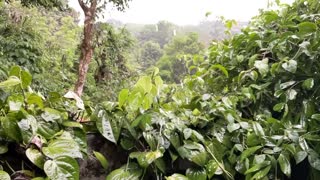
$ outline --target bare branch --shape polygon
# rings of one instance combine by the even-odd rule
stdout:
[[[98,2],[97,0],[92,0],[90,8],[91,13],[94,13],[96,11]]]
[[[85,13],[88,9],[88,8],[83,1],[84,0],[78,0],[80,6],[83,10]]]

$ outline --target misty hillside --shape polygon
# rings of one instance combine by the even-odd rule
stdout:
[[[213,21],[203,21],[201,22],[197,25],[185,25],[181,26],[165,21],[161,21],[156,24],[146,24],[126,23],[126,24],[120,21],[114,19],[110,19],[106,21],[108,23],[115,27],[125,27],[131,33],[136,37],[139,39],[145,31],[159,31],[159,27],[160,25],[165,23],[164,22],[170,26],[171,32],[173,34],[177,35],[181,34],[184,35],[188,33],[193,32],[197,33],[199,36],[199,40],[205,44],[205,45],[209,45],[212,40],[221,40],[227,37],[225,33],[226,28],[223,22],[219,20]],[[237,22],[237,24],[233,25],[232,30],[231,29],[232,34],[235,34],[240,32],[242,28],[248,25],[248,22]]]

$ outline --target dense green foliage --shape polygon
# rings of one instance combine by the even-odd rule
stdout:
[[[81,100],[77,99],[76,103],[66,100],[71,97],[67,94],[66,99],[57,93],[53,93],[46,99],[40,94],[35,92],[30,88],[32,77],[27,71],[21,70],[19,66],[14,66],[10,71],[8,80],[0,83],[1,93],[0,105],[1,111],[0,142],[1,142],[0,149],[1,159],[1,163],[0,168],[6,170],[11,170],[13,174],[12,178],[22,178],[29,179],[35,176],[35,169],[39,168],[43,170],[50,179],[79,179],[79,169],[77,161],[73,158],[83,158],[86,154],[86,135],[81,124],[73,121],[69,118],[68,113],[75,113],[84,108]],[[11,152],[20,151],[34,164],[29,164],[25,157],[21,159],[22,164],[17,163],[9,156],[6,153],[13,148]],[[14,171],[14,169],[21,169],[21,171]],[[3,174],[7,174],[3,171],[0,171]],[[6,180],[10,178],[0,178]],[[25,164],[28,168],[24,168]],[[13,145],[18,143],[18,146]],[[6,164],[6,167],[2,167]]]
[[[19,65],[24,67],[34,74],[34,85],[35,89],[40,90],[44,93],[52,91],[57,91],[63,88],[69,88],[74,82],[75,77],[74,62],[78,57],[76,53],[80,39],[81,28],[77,24],[77,14],[72,10],[64,12],[53,10],[50,11],[42,8],[25,8],[15,2],[14,4],[6,5],[1,9],[0,42],[1,45],[0,54],[1,69],[5,72],[9,71],[11,66],[15,65]],[[55,77],[51,75],[55,73]]]
[[[152,41],[148,41],[144,43],[143,43],[141,55],[141,63],[143,68],[146,69],[155,65],[156,63],[160,58],[163,54],[163,51],[158,43]]]
[[[172,23],[165,21],[161,21],[154,25],[146,25],[142,31],[140,33],[139,31],[138,39],[142,42],[153,41],[159,43],[160,46],[162,47],[166,44],[173,38],[174,34],[175,27]]]
[[[95,61],[90,65],[90,69],[87,82],[88,83],[86,93],[90,95],[91,101],[95,102],[99,102],[101,98],[107,98],[105,99],[115,100],[118,92],[123,88],[131,85],[132,78],[138,75],[133,71],[137,68],[129,65],[130,54],[134,45],[135,41],[129,32],[124,28],[115,28],[105,23],[100,23],[96,25],[96,30],[94,38],[95,51],[93,60]],[[107,96],[105,92],[109,92]]]
[[[27,7],[34,6],[40,6],[44,7],[48,9],[54,8],[65,9],[67,8],[67,2],[63,0],[20,0],[20,1],[22,5]],[[10,3],[14,1],[15,0],[4,0],[5,2]]]
[[[212,42],[207,54],[203,54],[203,45],[199,43],[197,35],[174,36],[164,44],[148,39],[143,50],[145,61],[150,67],[160,57],[161,47],[164,47],[163,55],[157,63],[159,68],[153,68],[151,73],[140,77],[133,87],[122,89],[114,98],[116,102],[110,102],[109,94],[112,89],[118,89],[123,79],[131,77],[124,75],[130,69],[125,66],[133,41],[127,31],[115,28],[103,23],[96,25],[96,47],[87,87],[87,98],[91,96],[98,99],[85,103],[71,90],[63,96],[65,86],[61,85],[60,93],[47,91],[45,96],[32,90],[31,82],[40,83],[45,72],[37,72],[34,67],[55,69],[47,65],[56,61],[43,60],[41,52],[36,64],[30,54],[37,50],[50,53],[50,57],[59,57],[62,53],[72,60],[76,54],[76,46],[70,51],[58,51],[64,45],[57,42],[55,52],[51,52],[42,47],[44,42],[56,42],[47,40],[35,31],[24,28],[21,35],[34,40],[34,37],[41,37],[37,42],[26,40],[37,48],[27,49],[24,55],[16,38],[20,35],[13,30],[19,26],[28,24],[13,23],[9,26],[2,26],[8,16],[1,16],[0,36],[4,42],[16,47],[8,50],[1,46],[1,58],[7,59],[12,58],[12,64],[3,62],[6,80],[0,82],[0,179],[36,178],[43,179],[79,179],[80,170],[77,159],[84,159],[93,156],[101,163],[101,170],[108,171],[107,180],[138,179],[198,180],[215,179],[306,179],[320,179],[320,117],[319,90],[320,52],[319,15],[320,3],[316,0],[298,0],[292,5],[283,5],[277,10],[264,10],[240,33],[220,42],[216,41]],[[126,152],[127,163],[117,169],[110,169],[108,160],[104,157],[103,152],[87,152],[87,133],[97,133]],[[233,21],[226,21],[227,31],[231,28]],[[163,80],[180,83],[167,85]],[[69,70],[72,70],[73,61],[69,59]],[[94,88],[94,84],[101,85],[101,90]],[[43,32],[55,32],[44,27]],[[35,74],[35,80],[25,68]],[[21,64],[21,58],[30,64]],[[59,86],[53,79],[52,86]],[[14,66],[9,69],[14,63],[24,67]],[[38,61],[46,63],[38,66]],[[10,36],[4,35],[8,31]]]
[[[190,33],[184,36],[183,35],[175,36],[164,48],[164,54],[159,60],[156,65],[161,70],[160,74],[163,79],[168,82],[174,82],[179,83],[188,72],[188,67],[193,63],[192,59],[202,58],[201,57],[204,50],[204,46],[198,39],[198,35],[195,33]]]
[[[124,149],[140,150],[140,152],[132,152],[129,158],[138,162],[141,168],[153,169],[155,176],[160,177],[170,172],[183,172],[186,176],[175,174],[167,179],[207,179],[219,174],[228,179],[244,178],[248,179],[282,179],[291,177],[313,179],[319,178],[320,162],[319,126],[318,81],[319,36],[318,13],[320,2],[310,0],[306,2],[298,0],[291,6],[285,6],[279,10],[273,10],[264,11],[254,19],[249,27],[243,29],[243,33],[223,42],[214,43],[210,48],[209,59],[197,59],[190,68],[197,71],[185,79],[183,86],[174,87],[164,86],[159,94],[159,87],[163,86],[158,76],[148,77],[142,77],[133,89],[120,91],[118,105],[110,110],[110,114],[123,114],[124,120],[109,116],[110,124],[123,123],[122,135],[118,140]],[[192,163],[180,168],[177,164],[171,169],[169,164],[184,158]],[[116,141],[119,136],[119,126],[116,126],[115,134],[111,137]],[[113,179],[119,174],[118,169],[110,174],[108,178]],[[300,163],[304,163],[303,167],[296,166]],[[130,121],[130,127],[126,122]],[[304,174],[300,177],[299,172]]]

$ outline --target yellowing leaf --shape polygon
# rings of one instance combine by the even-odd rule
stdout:
[[[98,160],[104,169],[107,169],[109,165],[109,164],[106,158],[99,152],[93,151],[93,152],[95,156]]]

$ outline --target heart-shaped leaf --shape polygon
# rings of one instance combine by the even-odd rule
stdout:
[[[120,168],[113,171],[107,176],[106,180],[139,180],[141,175],[142,175],[142,169],[140,169],[138,165],[134,163],[130,163],[127,165],[125,165]]]
[[[0,179],[3,180],[11,180],[10,176],[7,172],[0,170]]]
[[[60,157],[54,158],[53,160],[49,160],[45,162],[44,166],[44,170],[46,174],[50,179],[69,180],[79,180],[79,166],[77,162],[74,158],[66,156],[62,156]]]
[[[282,64],[282,68],[287,71],[293,73],[295,73],[297,69],[297,61],[293,60],[289,60],[289,61]]]
[[[26,151],[26,155],[31,162],[41,169],[43,169],[45,161],[45,157],[42,155],[40,151],[36,149],[28,148]]]
[[[51,158],[56,158],[60,156],[67,156],[75,158],[82,158],[82,155],[80,149],[78,145],[74,140],[70,139],[57,139],[50,142],[47,147],[43,147],[42,150],[45,155]]]

